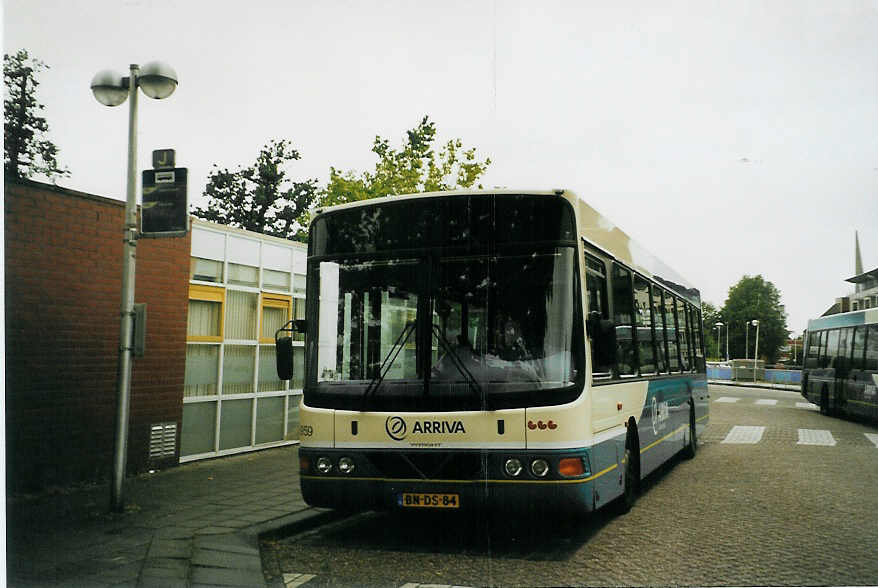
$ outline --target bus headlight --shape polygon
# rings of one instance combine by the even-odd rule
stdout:
[[[511,458],[506,460],[504,467],[506,474],[512,477],[516,477],[520,475],[523,470],[523,465],[522,467],[521,461],[515,458]]]
[[[332,471],[333,467],[332,463],[330,459],[326,457],[320,457],[317,461],[316,466],[317,470],[321,473],[326,474]]]
[[[346,457],[342,457],[338,463],[338,467],[339,471],[343,474],[348,474],[352,473],[355,469],[355,464],[352,458]]]
[[[549,470],[549,465],[547,461],[543,459],[536,459],[531,462],[530,468],[533,475],[540,478],[544,477],[548,474]]]

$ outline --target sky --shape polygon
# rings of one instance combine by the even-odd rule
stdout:
[[[261,147],[272,139],[290,139],[303,158],[288,169],[295,179],[315,178],[325,186],[331,167],[360,172],[375,167],[371,144],[377,134],[397,145],[425,114],[437,124],[440,142],[456,138],[493,162],[481,182],[487,187],[573,190],[702,291],[702,299],[722,307],[730,287],[745,275],[761,275],[779,288],[791,331],[797,334],[854,286],[843,281],[854,275],[854,232],[858,231],[865,270],[878,265],[878,1],[822,1],[648,2],[473,0],[172,1],[168,0],[3,0],[3,52],[25,50],[51,67],[40,74],[38,92],[61,162],[72,174],[58,181],[62,187],[124,200],[127,153],[128,103],[112,109],[98,104],[88,88],[94,74],[108,68],[127,75],[128,64],[162,60],[176,69],[180,86],[166,101],[139,97],[138,169],[150,169],[152,149],[175,148],[178,167],[189,168],[189,202],[198,205],[212,165],[231,169],[252,164]]]

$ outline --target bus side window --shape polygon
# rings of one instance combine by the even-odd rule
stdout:
[[[651,301],[650,284],[640,275],[635,274],[634,279],[635,326],[637,333],[637,343],[639,350],[639,359],[640,373],[645,375],[655,373],[656,369],[655,338],[653,311]]]
[[[665,308],[666,336],[668,347],[669,372],[679,372],[680,366],[678,340],[678,329],[675,308],[675,300],[673,296],[666,292],[664,298]]]
[[[864,369],[864,358],[867,328],[864,326],[860,326],[855,329],[853,337],[853,353],[851,365],[851,369],[856,370],[860,370]]]
[[[869,325],[865,345],[865,360],[864,367],[865,369],[874,371],[878,370],[878,325]]]
[[[692,364],[690,355],[691,341],[689,323],[685,303],[678,299],[676,299],[676,306],[678,321],[678,337],[681,361],[681,371],[686,372],[690,370]]]
[[[814,368],[818,367],[819,354],[820,348],[820,331],[813,331],[808,334],[808,345],[807,354],[804,367],[809,368]]]
[[[833,329],[825,334],[825,348],[823,356],[822,367],[827,368],[835,368],[835,359],[838,353],[839,333],[839,329]]]
[[[655,321],[656,361],[656,372],[661,373],[666,372],[667,358],[667,351],[665,327],[665,322],[664,305],[662,299],[662,290],[654,285],[652,291],[652,296],[653,314]]]
[[[846,377],[850,363],[853,327],[839,328],[839,341],[838,354],[835,361],[835,367],[840,377]]]
[[[637,373],[635,344],[632,315],[633,303],[633,296],[631,278],[631,273],[626,269],[614,263],[612,278],[612,302],[617,344],[616,363],[619,375],[633,375]]]
[[[604,263],[596,258],[586,254],[586,286],[588,301],[588,315],[587,319],[588,331],[587,335],[590,339],[592,359],[592,372],[594,378],[606,378],[612,376],[612,364],[607,360],[612,354],[600,349],[600,342],[603,338],[601,334],[593,331],[600,328],[601,321],[609,321],[609,314],[606,271]]]

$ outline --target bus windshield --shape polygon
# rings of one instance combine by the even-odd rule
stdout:
[[[318,325],[309,347],[306,392],[308,405],[359,410],[480,410],[559,403],[571,400],[582,377],[582,328],[571,210],[563,200],[545,196],[478,196],[422,199],[342,211],[319,218],[312,227],[312,242],[326,245],[322,250],[315,245],[309,260],[309,301],[317,301],[310,315]],[[327,232],[348,235],[346,244],[325,237]],[[526,229],[508,226],[528,220],[539,219]],[[389,233],[410,231],[410,238]],[[425,216],[412,212],[420,207]],[[349,238],[360,233],[362,240]]]

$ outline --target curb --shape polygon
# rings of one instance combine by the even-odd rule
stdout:
[[[266,587],[260,547],[262,537],[283,537],[314,528],[344,515],[335,511],[312,507],[251,526],[233,533],[205,534],[186,537],[154,536],[138,575],[137,585],[142,587],[166,588],[201,585]]]
[[[782,385],[784,384],[773,385],[768,383],[760,382],[753,383],[751,382],[741,382],[722,380],[708,380],[708,384],[754,388],[767,389],[779,392],[785,392],[800,395],[801,393],[799,387],[794,385]]]

